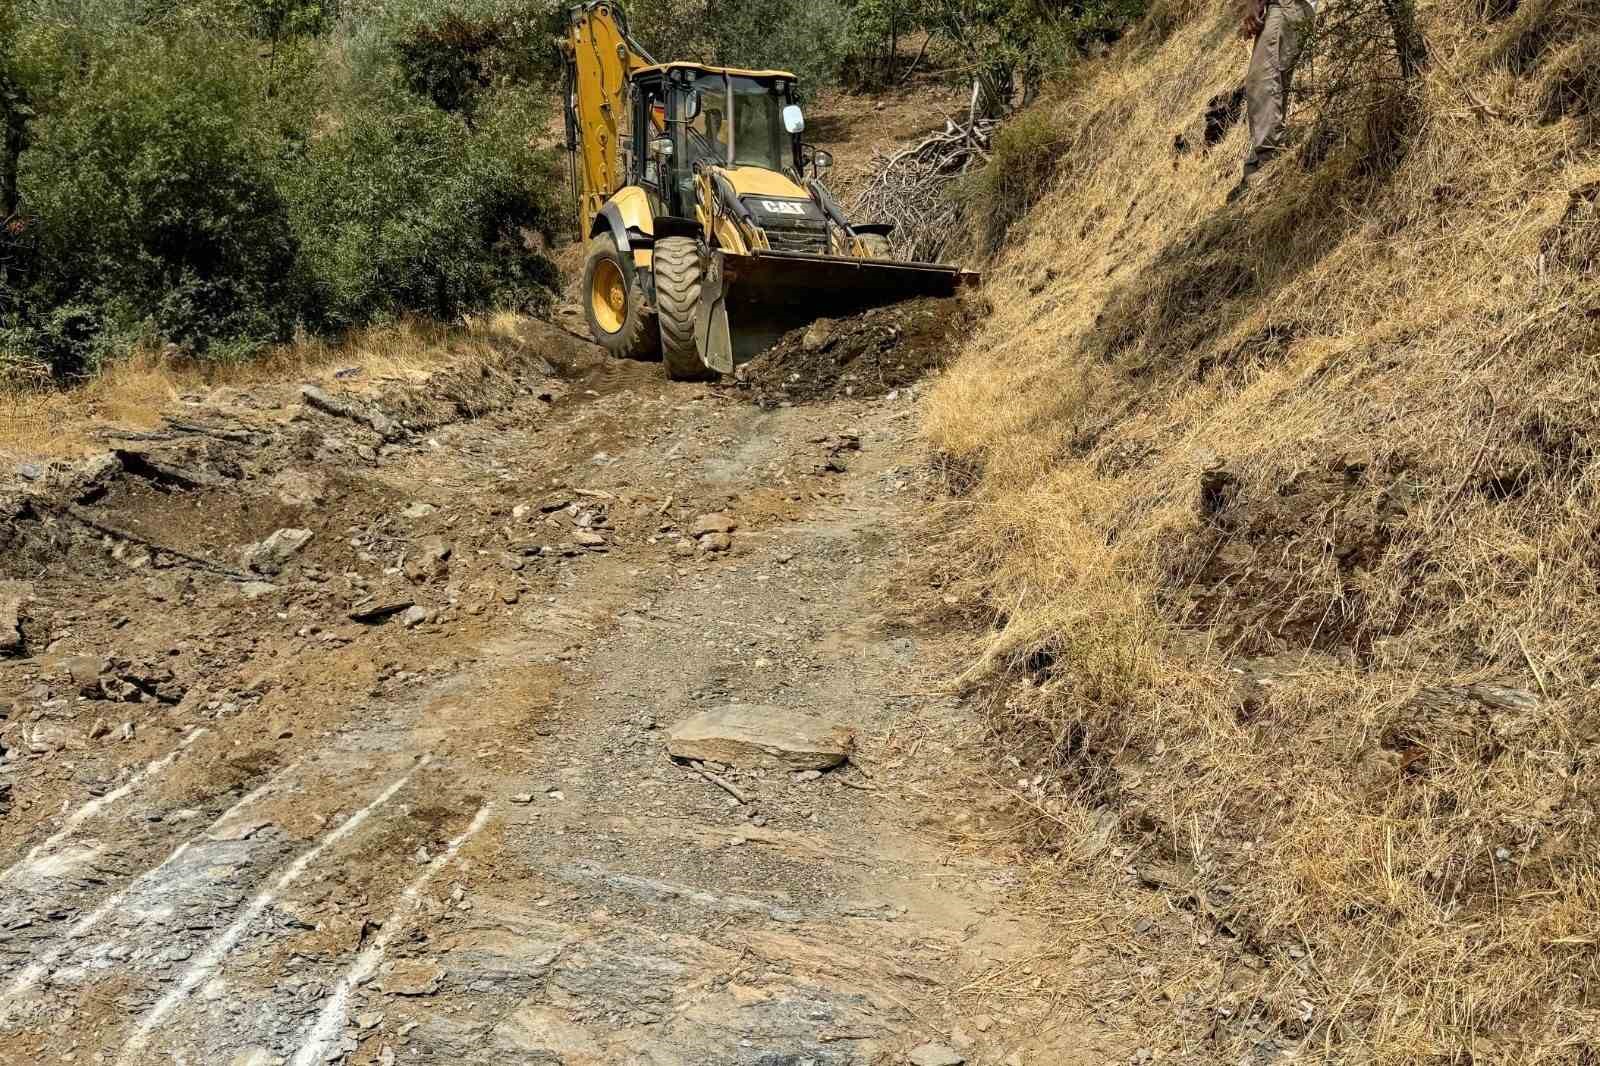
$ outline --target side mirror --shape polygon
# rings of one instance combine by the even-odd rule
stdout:
[[[652,143],[652,150],[660,159],[670,159],[673,154],[673,145],[671,139],[666,137],[656,138]]]
[[[813,169],[816,171],[826,170],[832,167],[834,160],[830,151],[823,149],[814,149],[812,159]]]
[[[692,90],[686,96],[686,120],[692,121],[699,116],[702,109],[702,96],[700,91]]]
[[[802,110],[798,105],[791,104],[785,106],[782,111],[782,117],[785,128],[790,135],[797,135],[803,132],[806,127]]]

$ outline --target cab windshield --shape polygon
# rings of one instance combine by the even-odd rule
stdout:
[[[782,171],[788,135],[783,127],[781,116],[782,102],[776,89],[771,85],[744,76],[731,76],[730,80],[734,117],[733,162],[735,166],[749,165],[777,171]]]
[[[684,92],[686,97],[682,113],[693,116],[685,122],[685,154],[689,162],[703,161],[720,165],[753,166],[782,171],[788,154],[789,136],[782,124],[783,97],[774,84],[744,76],[702,75]]]

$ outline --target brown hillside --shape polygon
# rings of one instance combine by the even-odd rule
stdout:
[[[971,676],[991,698],[994,728],[1014,750],[1045,759],[1088,804],[1110,803],[1150,850],[1182,858],[1194,886],[1286,981],[1263,982],[1258,1003],[1323,1061],[1590,1063],[1600,1049],[1600,265],[1600,5],[1582,0],[1481,5],[1449,0],[1420,13],[1430,61],[1414,87],[1366,75],[1333,97],[1325,52],[1307,70],[1300,145],[1241,203],[1225,204],[1245,148],[1239,124],[1205,149],[1205,109],[1240,83],[1246,58],[1222,4],[1170,5],[1045,112],[1065,150],[1047,194],[1016,226],[987,283],[995,310],[931,396],[925,435],[951,469],[946,588],[991,624]],[[1287,989],[1311,981],[1334,1008],[1306,1020]]]

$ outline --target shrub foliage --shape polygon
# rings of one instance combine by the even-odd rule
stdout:
[[[213,0],[162,8],[56,0],[0,0],[0,374],[72,378],[139,341],[173,344],[193,355],[225,359],[305,331],[335,330],[415,312],[445,318],[485,305],[526,307],[544,300],[554,269],[529,245],[555,228],[555,161],[537,145],[549,115],[548,63],[529,57],[541,20],[467,3],[362,8],[326,0]]]

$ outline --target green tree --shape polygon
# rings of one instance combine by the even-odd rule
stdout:
[[[554,158],[530,147],[529,131],[542,123],[546,112],[534,93],[507,94],[486,106],[477,131],[400,87],[379,87],[346,111],[339,129],[311,143],[304,161],[286,169],[284,184],[294,231],[316,291],[316,304],[324,324],[340,328],[415,310],[445,319],[473,306],[495,303],[529,310],[544,302],[551,281],[548,263],[526,250],[524,232],[551,237],[556,210],[552,197]]]
[[[1144,9],[1146,0],[1074,0],[1065,4],[1042,0],[924,0],[926,23],[958,57],[977,88],[977,108],[982,115],[996,117],[1010,108],[1021,89],[1021,103],[1031,102],[1045,79],[1065,69],[1090,41],[1115,39]]]
[[[0,224],[4,224],[16,213],[18,206],[17,169],[24,142],[26,122],[31,113],[26,92],[17,75],[14,52],[17,30],[17,21],[14,0],[0,0]]]
[[[35,297],[49,305],[35,338],[59,373],[92,366],[117,341],[151,331],[203,351],[216,337],[252,343],[281,339],[293,324],[296,301],[296,254],[284,206],[265,166],[257,108],[261,96],[256,68],[204,39],[150,37],[123,41],[118,53],[95,62],[62,97],[56,109],[36,120],[33,141],[22,157],[19,184],[38,249]]]

